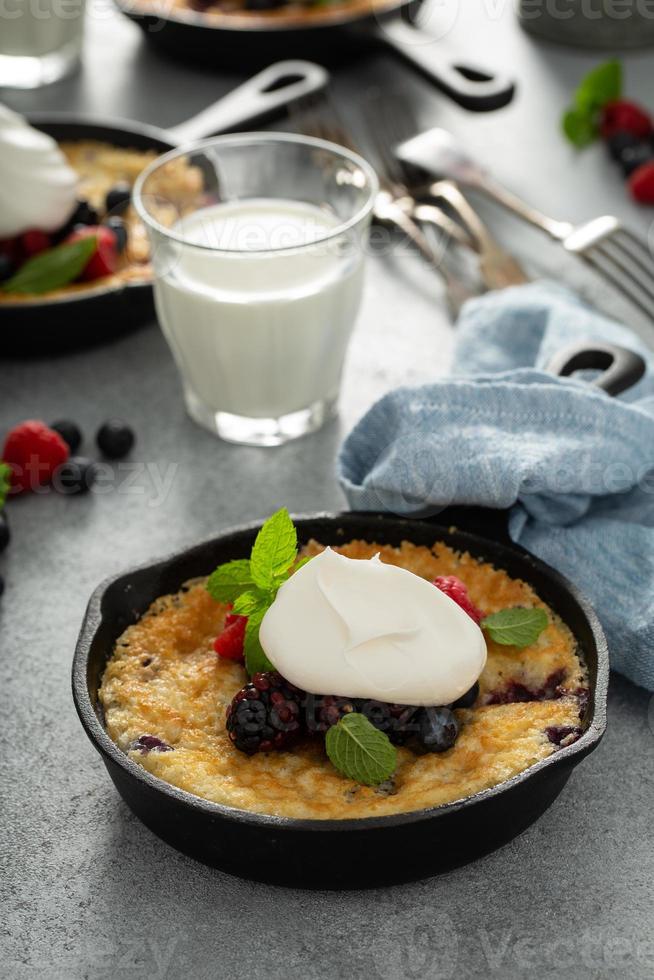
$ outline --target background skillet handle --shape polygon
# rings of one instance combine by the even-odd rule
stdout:
[[[401,15],[382,22],[375,30],[377,39],[389,46],[428,77],[434,84],[460,105],[471,111],[486,111],[498,109],[506,105],[512,100],[515,90],[515,83],[507,77],[484,67],[461,63],[452,63],[452,59],[448,57],[445,44],[404,20]]]
[[[234,129],[261,118],[272,115],[290,104],[325,88],[329,80],[329,74],[324,68],[311,62],[300,60],[287,60],[271,65],[189,120],[167,131],[168,138],[175,144],[191,142]]]
[[[566,348],[554,356],[547,365],[546,370],[558,376],[568,376],[580,369],[596,369],[604,372],[592,381],[593,385],[602,389],[610,395],[617,395],[632,387],[642,378],[646,370],[646,363],[640,355],[629,349],[609,343],[599,342],[591,345],[587,342],[581,342]]]

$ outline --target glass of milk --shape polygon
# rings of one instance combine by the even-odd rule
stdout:
[[[57,81],[72,72],[77,66],[80,56],[83,34],[85,0],[0,0],[0,87],[7,87],[31,89]]]
[[[187,408],[193,419],[227,441],[253,445],[277,445],[316,430],[335,413],[344,359],[360,304],[368,229],[377,186],[375,174],[362,158],[332,143],[290,134],[258,133],[224,136],[167,153],[154,162],[140,177],[134,191],[135,205],[148,230],[153,256],[155,301],[158,317],[180,372]]]

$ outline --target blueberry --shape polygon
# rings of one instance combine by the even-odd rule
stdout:
[[[51,424],[50,428],[59,434],[64,441],[68,446],[71,454],[76,453],[82,441],[82,434],[80,429],[74,422],[67,420],[58,420]]]
[[[80,456],[71,456],[68,460],[60,465],[55,472],[54,481],[55,487],[63,493],[69,495],[81,494],[87,492],[95,482],[96,474],[96,464],[88,458]]]
[[[98,212],[85,200],[79,201],[75,210],[69,219],[68,225],[72,230],[76,225],[87,226],[93,226],[98,224],[99,220]]]
[[[640,142],[631,146],[625,147],[621,154],[620,159],[621,166],[625,177],[629,177],[638,167],[654,158],[654,150],[650,142]]]
[[[116,239],[116,248],[119,253],[123,252],[127,244],[128,237],[127,228],[121,217],[116,216],[112,216],[107,218],[104,224],[113,231]]]
[[[423,710],[419,720],[419,732],[418,739],[424,749],[429,752],[442,752],[452,747],[456,741],[459,731],[459,725],[453,712],[448,707],[428,707]]]
[[[479,685],[476,681],[475,684],[463,695],[456,701],[452,705],[453,708],[470,708],[475,702],[479,693]]]
[[[277,8],[285,4],[286,0],[246,0],[245,5],[245,9],[256,11],[263,11]]]
[[[172,751],[172,747],[167,743],[156,736],[148,734],[143,734],[130,745],[131,750],[139,751],[143,755],[147,755],[150,751],[161,752]]]
[[[122,214],[127,208],[130,202],[132,190],[130,184],[125,181],[120,181],[113,186],[108,192],[106,196],[105,203],[107,214]]]
[[[135,436],[131,428],[123,421],[119,419],[109,419],[99,429],[96,436],[96,443],[104,456],[110,459],[119,459],[127,455],[133,447],[135,440]]]
[[[8,521],[4,510],[0,512],[0,553],[6,549],[10,541],[11,535]]]
[[[0,253],[0,282],[7,280],[11,276],[13,269],[13,264],[10,256],[5,253]]]
[[[607,144],[611,158],[617,162],[621,162],[622,153],[626,148],[631,147],[641,142],[640,138],[629,132],[620,129],[607,140]]]

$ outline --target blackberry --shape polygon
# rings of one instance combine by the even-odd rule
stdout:
[[[259,751],[281,750],[286,748],[305,731],[304,717],[301,709],[305,698],[305,693],[288,682],[275,671],[255,673],[252,680],[236,694],[228,708],[226,723],[228,734],[237,749],[247,754],[253,754]]]
[[[405,743],[411,736],[419,733],[419,707],[383,702],[375,700],[369,700],[362,703],[359,710],[375,728],[387,734],[392,743],[400,745]]]
[[[319,733],[323,734],[331,727],[339,722],[344,715],[359,711],[359,700],[331,695],[317,695],[307,694],[305,704],[305,723],[308,731],[312,733]]]
[[[419,727],[418,740],[423,749],[429,752],[441,752],[445,751],[453,746],[459,734],[459,725],[455,716],[450,708],[444,707],[429,707],[421,709],[419,716]]]

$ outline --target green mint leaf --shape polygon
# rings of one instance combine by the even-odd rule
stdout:
[[[337,724],[328,729],[326,736],[326,751],[333,765],[346,776],[365,785],[376,785],[388,779],[397,767],[397,752],[386,734],[376,729],[366,717],[358,712],[345,715]]]
[[[256,538],[251,554],[250,563],[252,578],[255,584],[263,590],[270,590],[279,584],[279,579],[285,577],[297,555],[297,532],[286,508],[282,508],[270,517],[263,525]]]
[[[259,640],[259,628],[266,610],[260,608],[249,616],[246,628],[244,643],[245,662],[246,670],[251,678],[255,673],[275,670],[274,665],[267,659]]]
[[[233,612],[236,614],[249,617],[255,614],[261,610],[265,612],[271,603],[272,597],[270,593],[265,593],[260,590],[256,590],[243,592],[234,600],[233,607]]]
[[[11,475],[11,467],[7,464],[0,461],[0,509],[2,509],[4,505],[10,489]]]
[[[89,236],[70,243],[65,243],[42,252],[28,260],[17,273],[1,285],[2,291],[28,294],[41,294],[68,284],[78,277],[97,248],[97,237]]]
[[[232,603],[245,591],[251,590],[254,584],[250,570],[250,561],[246,559],[238,559],[219,566],[209,577],[206,587],[213,599],[219,602]]]
[[[585,113],[576,108],[570,108],[564,114],[562,118],[562,124],[563,132],[571,143],[579,149],[583,148],[593,142],[596,138],[598,133],[598,129],[594,114]]]
[[[310,561],[311,561],[314,556],[312,555],[306,555],[298,560],[293,569],[293,574],[297,573],[296,572]]]
[[[526,608],[516,607],[502,610],[486,617],[482,620],[481,626],[488,634],[492,640],[501,645],[510,645],[522,648],[528,646],[536,641],[549,622],[548,614],[541,608]]]
[[[578,109],[585,113],[596,112],[609,102],[620,99],[622,92],[622,65],[618,60],[612,59],[596,67],[585,76],[575,92],[574,102]]]

